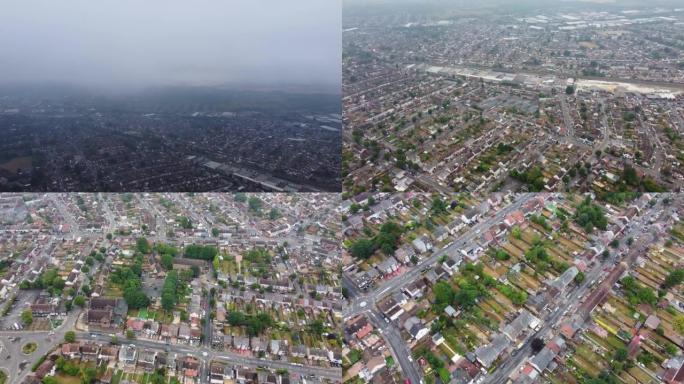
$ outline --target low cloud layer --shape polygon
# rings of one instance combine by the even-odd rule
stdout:
[[[0,83],[54,82],[103,87],[136,87],[174,85],[213,85],[229,83],[288,84],[336,87],[341,81],[341,0],[198,0],[97,0],[22,0],[4,3],[0,16]]]

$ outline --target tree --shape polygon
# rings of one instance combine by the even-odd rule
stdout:
[[[53,288],[60,290],[64,288],[65,284],[65,282],[61,277],[60,279],[59,277],[54,280],[53,280],[52,284]]]
[[[263,203],[262,200],[255,196],[251,196],[250,198],[249,196],[248,203],[249,211],[257,215],[261,215],[261,211]]]
[[[619,347],[615,352],[613,358],[618,361],[623,362],[627,360],[628,358],[628,352],[626,348],[624,347]]]
[[[526,184],[528,188],[531,192],[539,192],[543,190],[545,185],[544,179],[544,175],[540,167],[535,166],[527,170],[520,172],[514,169],[508,174],[513,178],[518,180]]]
[[[253,315],[246,315],[240,311],[233,311],[228,314],[227,321],[232,326],[238,326],[245,327],[249,336],[257,336],[269,327],[273,325],[273,319],[266,313],[260,313]]]
[[[142,237],[137,239],[136,244],[136,248],[140,253],[144,254],[148,254],[151,250],[150,245],[146,238]]]
[[[154,246],[154,250],[160,254],[168,254],[174,257],[176,257],[179,251],[176,247],[167,244],[161,243],[156,243]]]
[[[96,371],[95,367],[86,367],[81,369],[81,384],[90,384],[94,382],[95,380],[97,371]]]
[[[74,298],[73,303],[76,305],[80,307],[84,307],[85,303],[85,297],[81,295],[78,295]]]
[[[55,364],[57,371],[69,376],[76,376],[79,374],[80,370],[79,366],[66,360],[61,356],[56,359]]]
[[[211,233],[212,231],[212,236],[214,237],[218,237],[219,235],[219,229],[217,228],[212,228]]]
[[[565,93],[569,95],[574,94],[575,90],[575,87],[572,85],[568,85],[567,87],[566,85]]]
[[[608,221],[601,207],[593,203],[588,196],[577,208],[573,218],[575,222],[585,230],[586,233],[591,233],[595,227],[601,230],[606,230]]]
[[[173,256],[169,254],[163,254],[161,255],[160,264],[167,270],[169,270],[173,269]]]
[[[135,337],[135,333],[134,331],[129,329],[129,330],[126,331],[126,338],[129,339],[134,339]]]
[[[445,201],[438,196],[435,196],[432,201],[430,211],[435,215],[439,215],[445,213],[447,210],[447,205]]]
[[[633,167],[629,166],[625,166],[622,173],[622,178],[624,182],[628,185],[633,186],[635,187],[639,185],[639,181],[640,181],[636,171]]]
[[[281,213],[280,212],[277,208],[273,207],[269,212],[269,219],[271,220],[275,220],[281,217]]]
[[[149,376],[149,382],[152,384],[165,384],[166,380],[165,379],[165,374],[163,369],[157,369],[153,374]]]
[[[76,336],[75,332],[70,330],[70,331],[65,332],[64,337],[64,341],[70,343],[71,343],[75,342],[76,338]]]
[[[315,335],[321,335],[324,333],[325,329],[323,322],[320,320],[314,320],[308,327],[310,332]]]
[[[218,249],[213,246],[206,246],[191,244],[186,247],[184,251],[184,257],[192,259],[199,259],[209,261],[213,260],[218,253]]]
[[[370,240],[365,238],[361,238],[352,244],[350,251],[353,256],[358,259],[367,259],[373,254],[375,250],[373,242]]]
[[[531,345],[532,350],[536,353],[540,351],[544,348],[545,344],[543,339],[537,337],[532,340]]]
[[[186,229],[192,229],[193,227],[192,222],[189,217],[183,216],[179,216],[177,219],[177,221],[181,227],[181,228]]]
[[[450,284],[444,281],[440,281],[436,283],[433,289],[433,292],[435,296],[435,309],[437,313],[440,313],[447,305],[451,304],[454,298],[454,291]]]
[[[674,317],[673,322],[673,327],[676,331],[682,335],[684,335],[684,315],[678,315]]]
[[[388,221],[382,225],[379,232],[373,239],[374,249],[380,249],[387,255],[393,254],[397,246],[398,241],[403,231],[401,227],[397,224],[391,221]]]
[[[142,291],[139,285],[139,280],[137,280],[138,284],[132,284],[125,288],[123,296],[128,306],[133,309],[137,309],[146,307],[149,305],[150,301],[146,294]]]
[[[492,253],[495,259],[499,260],[500,261],[506,261],[510,259],[510,255],[505,251],[502,249],[496,248],[498,249],[493,249]]]
[[[637,360],[646,366],[647,366],[654,362],[655,361],[654,356],[646,351],[643,351],[637,356]]]
[[[162,291],[161,298],[161,303],[163,308],[168,311],[172,310],[178,301],[178,275],[177,271],[172,270],[167,274]]]
[[[665,279],[662,285],[663,289],[669,289],[677,285],[681,284],[684,280],[684,268],[682,268],[671,271]]]
[[[454,295],[454,302],[458,305],[465,308],[469,308],[476,304],[477,299],[479,295],[479,293],[476,288],[470,287],[463,287]]]
[[[33,315],[31,310],[29,309],[25,309],[27,310],[22,311],[21,315],[21,319],[24,324],[26,325],[30,325],[33,321]]]
[[[679,348],[673,344],[668,342],[665,346],[665,350],[666,352],[669,356],[673,356],[677,354],[679,352]]]
[[[585,275],[584,273],[580,271],[575,277],[574,280],[576,283],[581,284],[585,279]]]
[[[502,293],[514,304],[519,305],[523,305],[527,300],[528,296],[526,292],[522,290],[516,288],[510,285],[501,284],[496,288]]]
[[[647,287],[642,287],[638,289],[636,293],[637,297],[641,303],[647,303],[653,305],[657,304],[657,297],[652,289],[651,289]]]

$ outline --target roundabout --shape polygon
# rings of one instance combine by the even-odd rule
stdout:
[[[26,355],[29,355],[36,351],[36,350],[38,347],[37,343],[33,342],[29,342],[25,344],[24,344],[21,349],[22,353]]]

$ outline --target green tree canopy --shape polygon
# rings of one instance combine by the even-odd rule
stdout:
[[[76,335],[74,331],[70,330],[71,331],[66,331],[64,335],[64,341],[70,343],[75,342],[76,339]]]

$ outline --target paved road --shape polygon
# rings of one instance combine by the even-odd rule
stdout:
[[[44,355],[54,348],[57,344],[63,341],[65,332],[74,329],[75,322],[78,315],[76,311],[73,311],[60,326],[53,331],[0,331],[0,344],[2,344],[2,349],[0,352],[0,367],[6,370],[10,374],[8,384],[17,384],[22,382],[27,375],[31,373],[31,368],[34,363],[38,361],[40,357]],[[21,351],[21,347],[28,342],[35,342],[38,347],[36,351],[30,355],[24,355]],[[21,339],[15,342],[9,340],[15,336]],[[19,369],[23,362],[24,368]]]
[[[418,384],[422,378],[416,364],[412,359],[410,360],[411,353],[406,343],[402,337],[398,328],[392,323],[387,323],[377,309],[371,309],[368,316],[373,324],[382,334],[383,338],[387,341],[396,360],[402,369],[405,378],[410,379],[411,383]]]
[[[605,98],[601,98],[600,102],[601,104],[601,117],[602,133],[603,137],[597,149],[599,149],[604,152],[605,152],[610,143],[610,129],[609,124],[607,119],[608,113],[606,109],[606,105],[607,101]]]
[[[229,351],[216,351],[204,346],[193,346],[181,344],[168,344],[162,341],[142,339],[123,339],[119,337],[118,339],[121,344],[132,344],[138,347],[162,350],[180,355],[187,354],[191,354],[203,360],[208,361],[215,359],[229,362],[236,365],[252,366],[253,367],[263,366],[274,370],[279,369],[286,369],[290,373],[296,373],[302,375],[313,375],[318,377],[331,379],[340,380],[342,376],[341,368],[329,368],[303,365],[284,361],[280,361],[243,355]],[[112,338],[108,334],[92,332],[77,332],[77,338],[85,340],[92,340],[104,343],[110,343]]]
[[[560,94],[559,99],[560,99],[563,118],[563,121],[567,131],[565,136],[570,137],[574,137],[575,133],[574,130],[574,126],[567,104],[567,99],[566,101],[567,96],[564,94]]]
[[[66,331],[74,329],[77,316],[74,312],[67,319],[52,335],[49,331],[6,331],[0,332],[0,367],[10,373],[10,379],[9,384],[18,384],[31,372],[30,368],[39,358],[47,353],[63,341]],[[329,368],[303,365],[284,361],[278,361],[242,355],[228,351],[216,351],[204,346],[192,346],[180,344],[167,344],[161,341],[138,339],[128,340],[117,334],[118,341],[123,344],[132,344],[140,347],[166,351],[170,353],[182,354],[191,354],[201,359],[205,364],[213,359],[224,361],[232,364],[256,367],[263,366],[274,370],[279,369],[285,369],[290,373],[294,373],[306,376],[309,375],[336,380],[340,380],[342,376],[341,368]],[[78,339],[108,343],[113,339],[109,334],[97,332],[83,332],[79,331],[75,333]],[[30,341],[38,343],[38,350],[29,356],[20,353],[21,346]],[[8,340],[12,337],[21,337],[20,341],[13,343]],[[27,361],[23,370],[19,369],[20,363]]]

